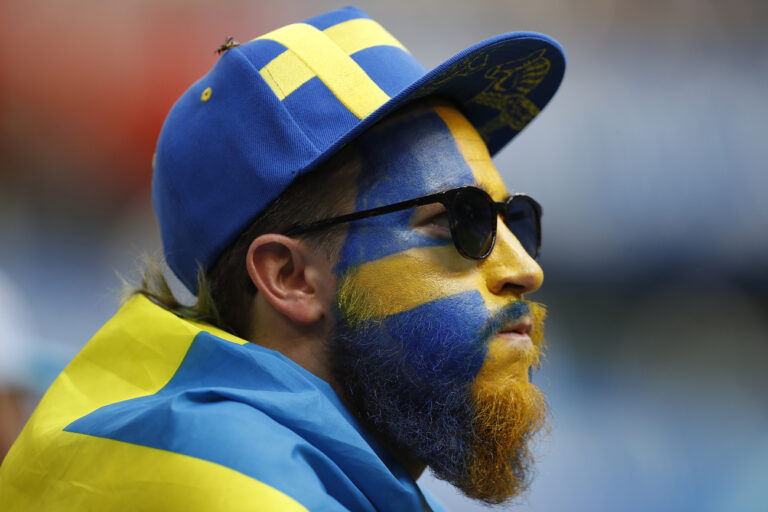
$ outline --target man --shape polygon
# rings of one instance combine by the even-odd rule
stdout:
[[[524,127],[554,94],[565,68],[559,45],[545,36],[527,33],[508,34],[480,43],[427,74],[392,36],[358,9],[344,8],[275,31],[243,45],[228,41],[215,68],[188,90],[170,111],[159,140],[152,188],[168,266],[199,299],[192,308],[177,303],[161,275],[149,268],[142,289],[102,328],[53,385],[7,458],[0,474],[0,503],[13,509],[284,510],[436,510],[441,508],[414,483],[426,466],[471,497],[497,504],[524,489],[531,459],[525,443],[544,423],[542,394],[528,380],[541,348],[541,309],[522,299],[541,285],[542,273],[536,261],[540,239],[538,203],[523,194],[508,195],[489,157]]]

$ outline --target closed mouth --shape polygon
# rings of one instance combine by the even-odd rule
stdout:
[[[518,346],[527,346],[532,343],[530,336],[533,327],[533,323],[530,316],[523,316],[501,327],[497,333],[498,336],[504,338]]]

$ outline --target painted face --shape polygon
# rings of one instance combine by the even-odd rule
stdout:
[[[369,313],[381,318],[397,316],[400,323],[408,323],[406,317],[428,319],[436,330],[447,329],[467,340],[474,340],[495,313],[509,307],[524,294],[536,290],[543,280],[542,271],[504,224],[498,219],[496,246],[488,258],[480,262],[463,258],[452,243],[443,206],[434,204],[350,223],[348,234],[335,270],[339,278],[353,271],[355,285],[368,291]],[[460,186],[473,185],[486,189],[495,201],[503,200],[508,194],[480,136],[458,110],[446,104],[429,105],[423,104],[381,123],[359,138],[357,146],[363,167],[358,182],[356,211],[389,204]],[[496,358],[514,358],[518,348],[508,335],[506,339],[492,340]],[[482,353],[469,366],[458,360],[468,376],[475,377],[483,360]],[[439,347],[413,346],[421,351],[433,351]],[[522,312],[519,303],[513,314]],[[506,354],[503,346],[511,346]]]
[[[543,408],[538,390],[528,383],[528,369],[537,363],[540,346],[542,310],[522,300],[523,294],[537,290],[543,279],[542,271],[499,218],[495,248],[484,261],[469,260],[461,256],[453,245],[443,205],[435,204],[352,222],[335,269],[339,278],[337,324],[332,350],[335,372],[357,412],[391,444],[430,465],[437,474],[477,497],[495,502],[520,488],[475,492],[476,479],[489,480],[488,474],[473,472],[469,466],[489,465],[478,454],[489,446],[478,447],[474,431],[490,424],[485,417],[478,420],[478,410],[497,417],[493,404],[510,403],[525,410],[512,413],[531,428],[515,428],[515,444],[499,449],[516,452],[511,458],[528,455],[520,445],[540,422]],[[362,168],[357,183],[356,210],[370,209],[469,184],[483,188],[498,202],[506,198],[508,194],[480,136],[459,111],[446,103],[422,103],[392,116],[365,133],[355,142]],[[518,469],[502,468],[503,480]],[[498,436],[497,425],[492,422],[490,436]]]

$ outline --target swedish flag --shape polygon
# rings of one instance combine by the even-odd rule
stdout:
[[[277,352],[252,344],[210,326],[183,320],[139,295],[131,300],[102,328],[54,382],[0,468],[0,510],[16,511],[153,510],[301,511],[308,510],[421,510],[420,490],[410,476],[350,415],[328,384]]]

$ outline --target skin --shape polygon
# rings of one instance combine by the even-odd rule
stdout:
[[[365,288],[375,300],[367,308],[384,319],[400,315],[429,315],[429,322],[472,337],[490,314],[540,288],[544,276],[538,264],[530,257],[507,227],[498,218],[496,244],[489,257],[481,261],[464,259],[450,241],[441,204],[426,206],[351,223],[337,259],[330,262],[302,241],[274,234],[259,236],[251,243],[246,263],[250,277],[259,291],[254,300],[250,340],[280,352],[336,387],[324,347],[335,321],[333,312],[336,284],[340,277],[354,271],[355,285]],[[384,205],[464,185],[480,186],[498,202],[509,195],[478,133],[458,110],[449,104],[433,101],[405,109],[368,130],[355,143],[361,167],[356,199],[349,211]],[[501,379],[528,380],[528,364],[520,354],[532,346],[529,336],[507,331],[495,333],[488,342],[486,354],[469,376],[479,388],[495,385]],[[416,480],[423,470],[424,464],[401,453],[394,453]],[[431,351],[433,347],[419,347],[420,351]]]

